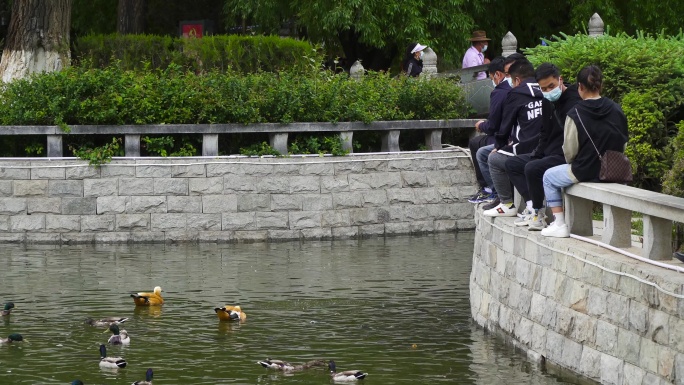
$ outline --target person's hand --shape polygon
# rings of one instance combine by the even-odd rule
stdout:
[[[489,59],[485,57],[484,60],[483,64],[489,64],[490,62],[490,60]]]
[[[477,123],[476,121],[475,128],[477,132],[481,132],[480,127],[481,124],[484,123],[484,120],[479,120]]]
[[[497,152],[497,149],[495,148],[490,152],[493,153]]]

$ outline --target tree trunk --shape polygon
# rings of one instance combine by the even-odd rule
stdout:
[[[145,28],[146,6],[147,0],[119,0],[118,4],[117,31],[120,34],[140,34],[144,33]]]
[[[16,79],[23,78],[32,73],[58,71],[70,65],[70,48],[69,39],[71,19],[71,12],[73,0],[18,0],[13,3],[11,16],[6,43],[0,62],[0,75],[5,83]]]

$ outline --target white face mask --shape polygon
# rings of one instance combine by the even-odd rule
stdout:
[[[511,77],[507,77],[504,79],[508,82],[512,89],[514,87],[513,84],[513,79]]]
[[[488,45],[484,45],[482,49],[482,52],[486,52],[488,47]]]

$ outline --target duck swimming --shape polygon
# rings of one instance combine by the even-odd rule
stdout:
[[[71,385],[84,385],[84,384],[81,380],[77,379],[77,380],[72,381]]]
[[[126,322],[129,318],[119,317],[109,317],[96,320],[92,318],[86,318],[84,323],[95,327],[108,327],[113,324],[117,325]]]
[[[287,372],[304,370],[313,367],[319,366],[323,366],[326,364],[325,360],[312,360],[307,362],[303,364],[295,365],[289,363],[285,361],[271,359],[270,357],[265,360],[256,362],[263,367],[269,369],[278,370]]]
[[[100,344],[100,351],[101,359],[99,364],[100,368],[115,369],[122,368],[126,367],[127,363],[123,358],[119,357],[107,357],[106,352],[106,348],[104,344]]]
[[[126,345],[130,344],[130,338],[125,330],[119,330],[118,325],[114,324],[109,326],[108,330],[105,330],[105,332],[110,331],[114,334],[108,339],[108,343],[114,345]]]
[[[368,374],[360,371],[353,370],[349,370],[341,372],[336,372],[336,365],[334,361],[330,359],[328,366],[331,373],[331,377],[333,381],[338,382],[350,382],[364,379]]]
[[[145,292],[134,293],[129,296],[133,297],[134,301],[137,306],[152,306],[163,305],[164,301],[161,295],[162,290],[160,286],[155,286],[153,293]]]
[[[152,368],[148,368],[146,373],[146,377],[145,381],[137,381],[132,384],[133,385],[152,385],[153,372]]]
[[[11,308],[12,310],[15,306],[13,302],[7,302],[6,304],[5,302],[4,308],[1,312],[0,310],[0,316],[6,317],[10,315],[11,313]]]
[[[21,342],[24,341],[23,337],[21,334],[15,333],[14,334],[10,334],[7,339],[0,338],[0,344],[5,343]]]
[[[226,305],[226,306],[214,309],[219,319],[223,321],[238,321],[245,322],[247,315],[241,310],[240,306],[232,306]]]

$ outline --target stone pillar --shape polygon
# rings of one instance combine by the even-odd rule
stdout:
[[[344,131],[339,133],[342,144],[342,146],[343,150],[348,152],[349,153],[353,153],[353,131]]]
[[[590,19],[588,25],[588,35],[593,37],[602,36],[604,33],[604,23],[598,13],[594,13]]]
[[[47,158],[54,158],[52,157],[58,158],[63,157],[63,146],[62,135],[47,135]]]
[[[672,231],[673,221],[643,214],[643,243],[642,256],[654,260],[670,260],[672,257]]]
[[[287,148],[288,140],[288,133],[269,133],[269,138],[270,146],[277,151],[282,155],[288,155],[288,146]]]
[[[383,132],[382,138],[381,151],[384,152],[400,152],[399,143],[400,130],[391,130]]]
[[[631,247],[631,211],[605,204],[603,206],[603,226],[604,224],[602,239],[603,242],[616,247]]]
[[[565,198],[565,219],[571,233],[574,234],[584,236],[589,236],[593,235],[592,211],[593,207],[593,201],[564,194]]]
[[[218,156],[218,134],[203,134],[202,147],[202,156]]]
[[[442,145],[441,141],[442,129],[435,129],[433,130],[425,130],[425,144],[427,149],[432,151],[437,150],[442,150]]]
[[[356,60],[350,69],[350,77],[356,80],[360,80],[363,78],[365,70],[360,61]]]
[[[429,47],[424,49],[423,54],[423,70],[421,74],[422,75],[427,77],[431,77],[432,75],[437,74],[437,56],[435,52]]]
[[[506,57],[512,54],[517,52],[517,39],[509,30],[502,40],[502,56]]]
[[[132,135],[126,134],[124,139],[125,153],[125,157],[140,157],[140,135]]]

